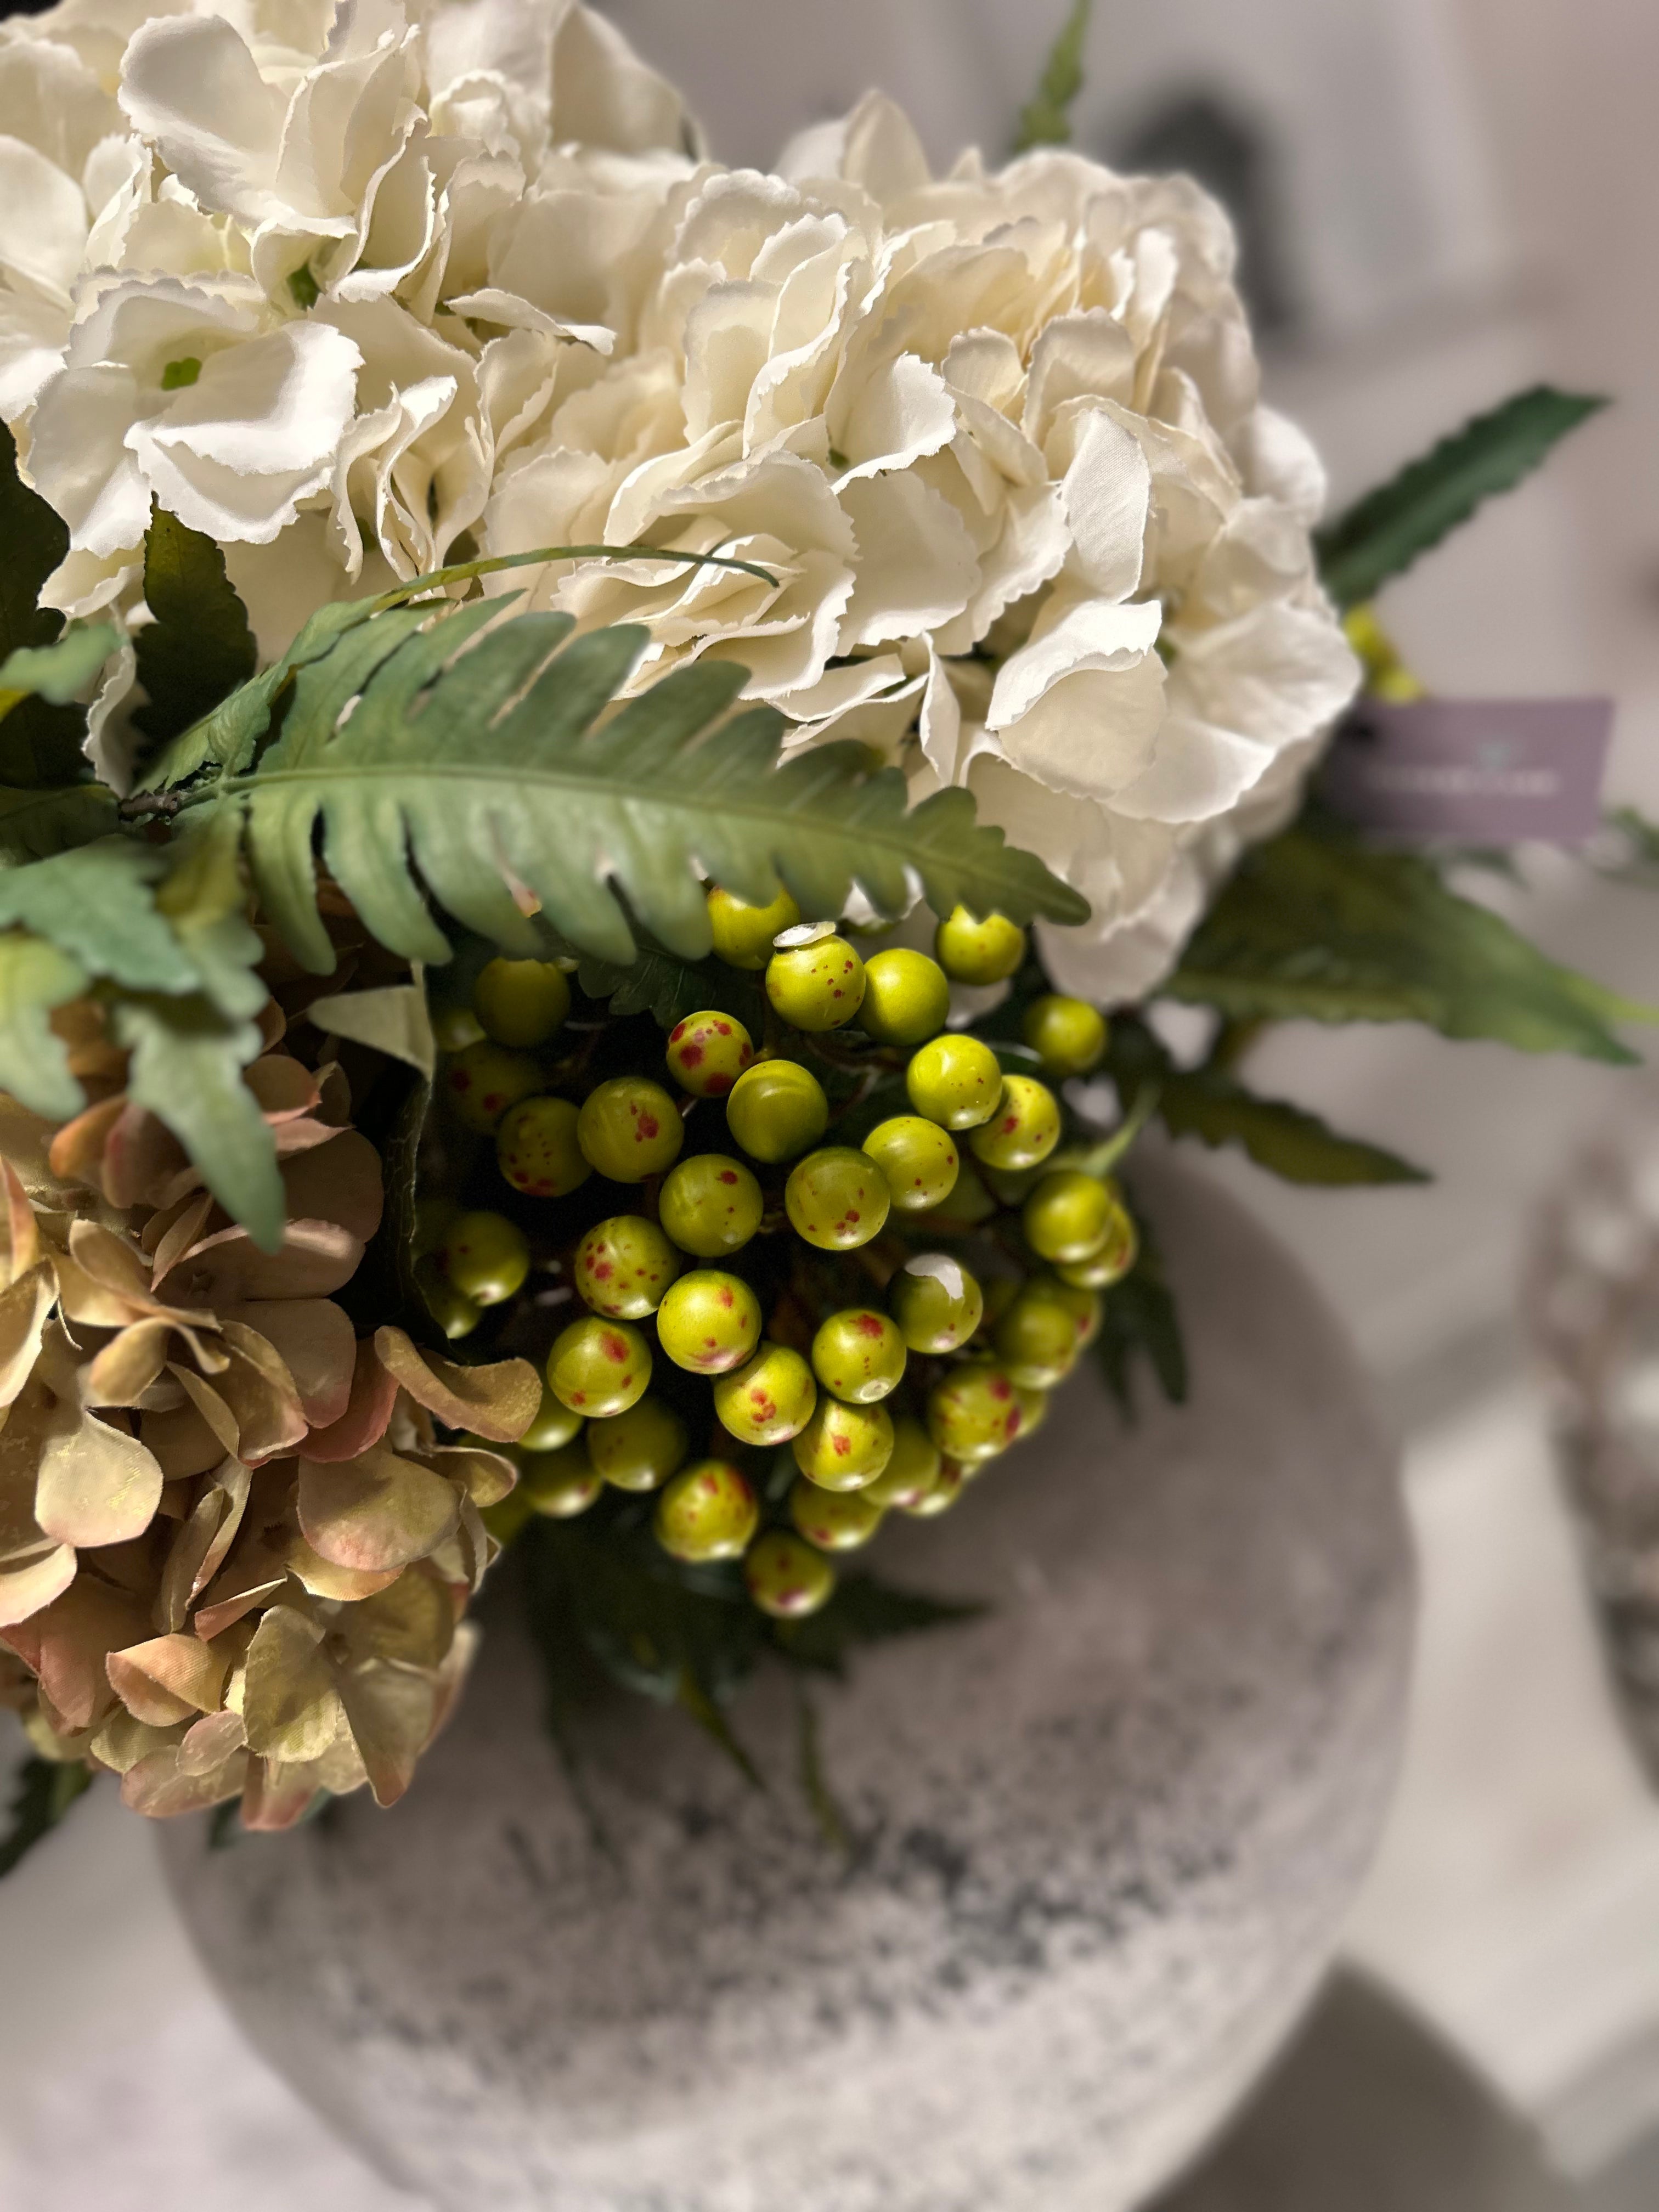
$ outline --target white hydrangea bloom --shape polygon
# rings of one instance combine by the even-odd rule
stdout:
[[[738,556],[768,574],[653,561],[565,561],[491,581],[594,624],[639,621],[650,638],[636,684],[700,656],[737,659],[793,722],[795,746],[852,734],[900,763],[917,791],[953,782],[1091,898],[1091,924],[1043,934],[1053,973],[1096,1000],[1138,995],[1159,978],[1240,846],[1283,817],[1357,671],[1314,575],[1309,531],[1323,495],[1317,461],[1293,429],[1261,407],[1225,216],[1191,184],[1121,178],[1069,153],[1038,152],[993,175],[971,155],[936,179],[905,117],[880,96],[793,143],[771,177],[705,161],[677,94],[576,0],[270,0],[235,11],[143,0],[64,0],[45,15],[0,26],[0,185],[27,215],[0,243],[0,404],[30,477],[70,525],[70,552],[46,591],[52,605],[142,622],[142,541],[153,501],[221,542],[264,653],[276,652],[316,605],[464,555],[593,543]],[[120,761],[114,696],[100,703],[100,760]]]

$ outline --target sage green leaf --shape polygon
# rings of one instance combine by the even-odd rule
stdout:
[[[637,958],[628,967],[586,957],[580,960],[577,976],[582,990],[591,997],[609,1000],[609,1012],[617,1017],[648,1011],[665,1031],[694,1012],[714,1011],[732,1015],[758,1037],[765,1022],[768,1001],[758,977],[715,959],[687,962],[653,943],[641,942]]]
[[[369,989],[313,1000],[308,1009],[309,1019],[325,1031],[387,1054],[415,1067],[429,1085],[436,1070],[437,1048],[424,990],[417,976],[415,983]]]
[[[1425,1182],[1431,1177],[1381,1146],[1337,1134],[1318,1115],[1284,1101],[1261,1097],[1219,1070],[1201,1068],[1189,1072],[1171,1071],[1162,1077],[1158,1109],[1172,1134],[1194,1136],[1212,1148],[1236,1143],[1258,1164],[1294,1183],[1326,1186]]]
[[[887,1583],[869,1572],[844,1575],[827,1604],[819,1612],[801,1620],[777,1625],[773,1632],[779,1647],[797,1666],[841,1675],[854,1647],[978,1618],[988,1609],[981,1601],[940,1599]]]
[[[187,527],[176,516],[156,507],[145,538],[144,599],[154,620],[135,634],[137,675],[149,696],[132,718],[135,726],[154,741],[166,740],[185,731],[254,675],[258,652],[243,604],[228,580],[223,552],[212,539]]]
[[[1231,1020],[1310,1018],[1327,1022],[1416,1020],[1457,1039],[1493,1039],[1533,1053],[1563,1051],[1620,1065],[1636,1060],[1609,1027],[1616,1020],[1653,1020],[1659,1016],[1547,959],[1499,915],[1449,890],[1431,862],[1419,854],[1372,848],[1342,833],[1298,826],[1249,854],[1192,939],[1164,990],[1179,1000],[1213,1006]]]
[[[273,1253],[282,1245],[286,1206],[273,1135],[240,1072],[261,1050],[260,1032],[252,1023],[228,1019],[204,994],[171,999],[150,995],[119,999],[113,1008],[117,1036],[132,1053],[128,1091],[134,1100],[154,1113],[181,1142],[208,1188],[263,1250]]]
[[[15,866],[53,855],[115,831],[118,804],[114,793],[100,783],[85,783],[58,788],[15,788],[0,786],[0,865]]]
[[[1071,107],[1085,85],[1084,53],[1092,14],[1092,0],[1075,0],[1068,16],[1048,53],[1036,93],[1022,111],[1015,142],[1015,153],[1022,153],[1039,145],[1067,143],[1072,137]]]
[[[24,697],[39,696],[57,706],[70,704],[99,672],[118,643],[118,635],[112,624],[103,623],[69,628],[53,644],[16,647],[0,665],[0,716]]]
[[[1464,522],[1490,497],[1510,489],[1542,463],[1559,441],[1607,404],[1601,398],[1566,393],[1542,385],[1523,391],[1489,412],[1474,419],[1322,528],[1315,538],[1322,579],[1337,605],[1346,608],[1363,602]]]
[[[171,866],[155,894],[155,904],[182,945],[201,985],[219,1011],[233,1021],[258,1015],[269,994],[255,970],[264,949],[247,915],[248,897],[242,862],[240,809],[228,801],[193,819],[170,850]]]
[[[111,837],[0,874],[0,927],[17,924],[44,936],[81,961],[90,972],[136,989],[187,993],[198,985],[196,970],[177,935],[156,910],[153,887],[167,866],[163,853],[126,838]]]
[[[61,614],[39,607],[40,590],[69,551],[69,528],[45,500],[22,483],[17,470],[15,444],[10,430],[0,423],[0,661],[8,661],[16,650],[51,647],[64,627]],[[81,752],[85,716],[38,694],[15,704],[0,726],[0,781],[15,785],[70,782],[83,765]]]
[[[31,1849],[55,1828],[92,1783],[93,1771],[82,1762],[59,1762],[31,1756],[18,1770],[7,1829],[0,1838],[0,1879],[12,1872]]]
[[[13,930],[0,935],[0,1087],[30,1111],[52,1120],[67,1120],[86,1104],[85,1094],[70,1070],[67,1049],[49,1025],[52,1010],[77,997],[88,988],[88,974],[76,960],[52,943]]]
[[[296,957],[318,972],[331,972],[335,956],[316,904],[317,831],[328,871],[380,943],[407,959],[443,963],[452,949],[428,908],[428,893],[468,929],[524,957],[543,948],[548,925],[587,955],[629,964],[636,952],[629,913],[673,955],[700,961],[712,944],[702,882],[708,874],[750,902],[766,902],[786,884],[808,917],[838,915],[856,884],[879,914],[904,912],[918,878],[931,905],[1078,921],[1087,902],[976,817],[968,793],[945,789],[907,814],[904,780],[896,769],[870,775],[862,747],[835,744],[777,761],[783,719],[769,708],[731,713],[747,672],[728,662],[703,662],[677,671],[617,711],[608,712],[646,642],[643,630],[629,625],[572,637],[568,616],[527,612],[478,634],[499,602],[436,616],[420,605],[386,611],[300,672],[283,732],[252,773],[223,787],[249,798],[249,852],[264,908]],[[533,921],[522,908],[525,890],[540,907]]]

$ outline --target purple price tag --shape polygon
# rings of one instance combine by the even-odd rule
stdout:
[[[1613,702],[1609,699],[1483,700],[1433,697],[1404,704],[1362,699],[1337,732],[1322,771],[1322,793],[1333,809],[1358,826],[1407,843],[1450,840],[1490,845],[1532,841],[1572,844],[1590,836],[1601,824],[1601,787],[1612,732]]]

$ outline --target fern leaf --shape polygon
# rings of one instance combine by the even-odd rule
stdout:
[[[1023,153],[1040,145],[1068,143],[1072,135],[1071,110],[1085,83],[1083,57],[1092,13],[1092,0],[1077,0],[1049,52],[1036,93],[1021,113],[1014,151]]]
[[[0,865],[9,866],[55,855],[107,835],[118,826],[115,795],[101,784],[89,783],[49,789],[0,787]]]
[[[66,1048],[50,1026],[51,1012],[85,991],[88,980],[84,968],[57,945],[22,932],[0,933],[0,1087],[30,1111],[52,1120],[68,1119],[87,1103],[83,1091],[70,1070]]]
[[[271,1132],[240,1072],[261,1050],[261,1033],[253,1023],[230,1020],[203,995],[178,999],[136,995],[118,1000],[113,1012],[117,1037],[132,1052],[128,1085],[131,1098],[154,1113],[179,1140],[214,1195],[266,1251],[275,1251],[283,1241],[286,1203]]]
[[[0,665],[0,717],[24,698],[38,696],[55,706],[69,706],[94,678],[118,642],[118,631],[109,623],[72,627],[50,645],[17,647]]]
[[[299,672],[282,733],[253,771],[212,787],[246,799],[248,853],[264,910],[298,959],[325,974],[335,960],[317,905],[317,837],[328,871],[379,941],[404,957],[440,963],[451,951],[427,895],[463,926],[515,954],[535,953],[550,926],[585,955],[629,963],[636,951],[629,915],[673,955],[697,961],[711,949],[702,878],[711,875],[747,900],[766,902],[785,884],[809,917],[840,915],[855,884],[883,915],[904,911],[918,880],[931,904],[1071,922],[1086,918],[1086,902],[975,817],[968,793],[946,789],[907,814],[904,779],[895,770],[870,775],[862,748],[837,744],[777,760],[783,718],[769,708],[732,712],[747,672],[730,662],[702,662],[674,672],[617,711],[612,702],[646,643],[642,630],[627,625],[572,638],[568,616],[533,612],[500,621],[500,601],[439,613],[420,605],[384,611]]]

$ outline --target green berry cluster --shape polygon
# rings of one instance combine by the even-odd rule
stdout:
[[[894,946],[863,957],[850,931],[803,921],[787,894],[762,908],[713,888],[707,899],[716,957],[757,977],[720,995],[755,1005],[750,1024],[720,1006],[690,1012],[667,1033],[576,996],[557,962],[491,959],[440,1023],[448,1166],[421,1206],[416,1278],[437,1325],[453,1340],[487,1326],[500,1349],[534,1351],[546,1377],[543,1407],[519,1447],[520,1486],[486,1517],[504,1539],[532,1516],[644,1515],[664,1552],[688,1565],[738,1561],[753,1603],[780,1620],[811,1613],[833,1593],[836,1558],[868,1543],[890,1511],[925,1517],[948,1510],[978,1471],[1038,1426],[1052,1391],[1101,1325],[1100,1294],[1134,1264],[1135,1227],[1115,1184],[1062,1149],[1066,1113],[1051,1085],[1097,1066],[1108,1045],[1103,1018],[1081,1001],[1049,994],[1024,1007],[1022,1047],[1006,1053],[951,1020],[952,985],[1006,981],[1026,959],[1025,934],[1006,919],[957,910],[938,927],[934,955]]]

